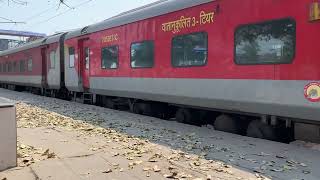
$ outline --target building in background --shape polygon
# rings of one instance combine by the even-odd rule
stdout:
[[[28,42],[30,42],[40,38],[46,37],[46,34],[31,32],[21,31],[5,30],[1,30],[0,28],[0,51],[6,50],[11,48],[19,46]]]

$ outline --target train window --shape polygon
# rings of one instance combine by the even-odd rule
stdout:
[[[101,68],[104,69],[117,69],[118,67],[119,49],[119,47],[117,46],[112,46],[108,47],[102,48],[102,52],[101,58],[102,56],[101,63]]]
[[[53,69],[55,68],[56,58],[56,52],[55,51],[51,51],[50,54],[50,68]]]
[[[5,66],[3,68],[3,72],[7,72],[8,62],[5,62],[3,66]]]
[[[2,63],[0,63],[0,72],[2,72]]]
[[[8,65],[8,72],[12,72],[12,62],[9,62]]]
[[[9,70],[9,62],[6,62],[6,71],[8,74]]]
[[[25,72],[25,61],[24,60],[20,60],[20,72]]]
[[[75,49],[72,47],[70,47],[69,50],[69,66],[70,68],[74,68],[75,64]]]
[[[17,62],[13,62],[13,72],[17,72],[18,71]]]
[[[175,36],[172,40],[172,48],[171,52],[172,58],[171,60],[174,67],[182,67],[199,66],[203,66],[205,65],[207,61],[208,51],[208,34],[205,32],[201,32],[199,33],[194,33],[185,35],[181,35]]]
[[[290,63],[293,61],[295,54],[296,28],[296,24],[294,20],[290,19],[281,19],[257,24],[253,24],[241,26],[236,29],[235,36],[235,62],[238,64],[242,64],[246,65],[253,64],[285,64]]]
[[[27,68],[29,72],[31,72],[33,68],[33,63],[32,58],[29,58],[27,62]]]
[[[85,48],[85,67],[88,71],[90,64],[90,48],[86,47]]]
[[[142,41],[144,42],[140,42],[131,44],[131,67],[134,68],[152,68],[154,64],[154,42],[152,41]]]

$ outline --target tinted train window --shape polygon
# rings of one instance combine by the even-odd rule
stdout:
[[[17,62],[13,62],[13,72],[18,72],[18,69]]]
[[[2,64],[0,62],[0,72],[2,72]]]
[[[50,68],[53,69],[55,68],[56,58],[56,52],[55,51],[51,51],[50,54]]]
[[[102,60],[101,65],[102,69],[117,69],[118,67],[118,50],[119,52],[118,46],[109,46],[111,47],[106,47],[102,49],[102,56],[101,54]]]
[[[9,72],[9,62],[6,62],[6,72]]]
[[[72,47],[70,47],[69,50],[69,67],[72,68],[75,66],[75,49]]]
[[[236,30],[235,35],[235,60],[237,64],[280,64],[291,63],[293,59],[295,54],[295,50],[296,26],[295,21],[290,19],[282,19],[258,24],[246,25],[240,27]]]
[[[145,42],[133,43],[131,46],[131,67],[134,68],[149,68],[153,67],[154,63],[154,42],[152,41],[143,41]]]
[[[33,68],[33,63],[31,57],[29,60],[28,58],[27,67],[28,71],[31,72]]]
[[[8,72],[12,72],[12,62],[9,62],[8,65]]]
[[[26,61],[22,60],[20,62],[20,72],[25,72],[25,62]]]
[[[177,36],[172,39],[172,59],[171,59],[173,67],[180,67],[197,66],[201,66],[205,65],[207,61],[208,51],[208,37],[207,33],[203,32],[199,33],[195,33],[186,35],[181,35]]]
[[[89,69],[90,63],[90,50],[87,46],[85,49],[85,68],[88,69]]]
[[[8,69],[8,62],[5,62],[3,66],[4,66],[3,69],[4,72],[9,72],[7,71]]]

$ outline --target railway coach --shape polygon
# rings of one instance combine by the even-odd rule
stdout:
[[[214,120],[216,129],[232,132],[246,132],[249,136],[274,139],[281,133],[295,133],[296,138],[319,140],[319,127],[305,123],[318,124],[320,119],[320,65],[318,47],[315,43],[320,40],[319,1],[301,0],[293,2],[289,0],[242,0],[240,4],[238,0],[183,0],[165,0],[121,14],[97,24],[91,25],[67,34],[65,42],[66,66],[66,86],[76,94],[84,92],[93,95],[98,103],[114,108],[119,104],[128,103],[133,112],[150,115],[168,115],[173,111],[177,120],[184,122],[192,123],[196,120],[200,121],[205,113],[203,109],[219,111],[225,113],[209,113]]]
[[[19,91],[27,90],[34,93],[53,96],[54,97],[61,95],[61,90],[64,90],[64,80],[63,41],[64,34],[57,34],[41,39],[32,42],[17,48],[10,49],[6,51],[0,52],[0,82],[2,86],[14,90],[21,90]]]

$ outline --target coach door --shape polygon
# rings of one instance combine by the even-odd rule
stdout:
[[[82,86],[84,90],[88,90],[90,87],[89,79],[90,73],[90,49],[88,43],[88,37],[87,39],[83,39],[79,40],[79,45],[80,55],[79,53],[80,58],[79,69],[79,73],[80,81],[79,86]]]
[[[47,49],[48,48],[45,47],[41,48],[41,52],[42,64],[42,87],[47,87],[48,83],[47,85]]]

